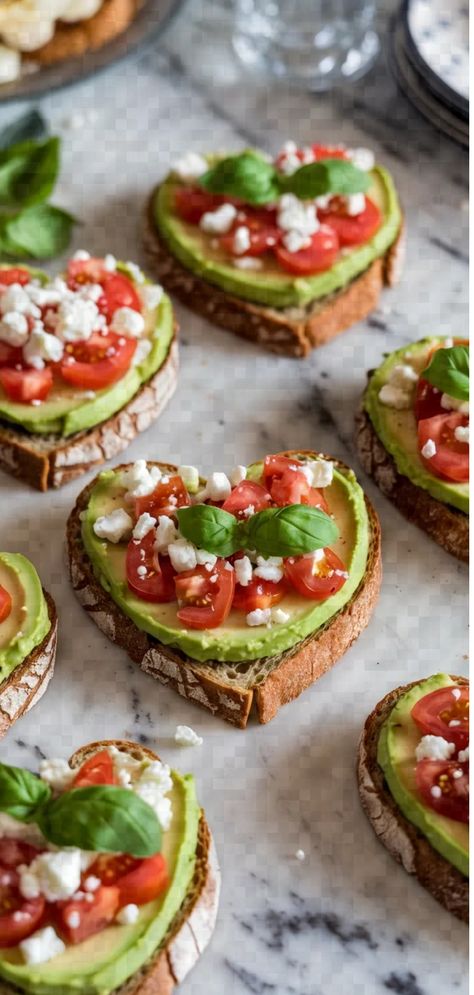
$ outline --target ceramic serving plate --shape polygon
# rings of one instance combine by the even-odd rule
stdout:
[[[442,101],[447,102],[461,114],[467,117],[469,108],[469,13],[468,0],[416,0],[405,0],[404,8],[402,17],[406,27],[407,41],[407,53],[417,69],[422,73],[426,84]]]

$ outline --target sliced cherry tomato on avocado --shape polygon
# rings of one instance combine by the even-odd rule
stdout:
[[[14,347],[0,341],[0,367],[13,367],[23,365],[23,360],[22,349],[19,347]]]
[[[338,146],[328,146],[317,144],[312,144],[312,150],[317,161],[324,159],[343,159],[345,160],[349,158],[347,150]]]
[[[422,697],[412,708],[411,716],[423,735],[433,735],[442,737],[455,744],[458,751],[466,748],[469,742],[469,686],[458,687],[449,686],[440,688]]]
[[[236,584],[233,602],[233,607],[241,611],[248,613],[256,609],[263,609],[271,607],[281,601],[284,596],[288,591],[288,587],[284,580],[275,583],[255,576],[247,586]]]
[[[105,268],[104,258],[93,257],[86,259],[71,259],[67,265],[68,283],[74,287],[77,285],[83,285],[87,283],[102,283],[103,279],[110,275],[110,271]]]
[[[469,480],[469,445],[457,440],[455,436],[456,428],[469,425],[467,417],[458,413],[450,413],[421,420],[418,424],[418,437],[420,452],[428,441],[432,440],[436,447],[435,455],[429,459],[421,456],[422,461],[428,470],[435,475],[456,482],[465,482]]]
[[[176,512],[177,508],[189,506],[190,502],[190,498],[181,477],[177,475],[169,476],[167,481],[158,483],[154,491],[150,494],[136,499],[134,505],[135,515],[137,520],[145,511],[157,519],[161,516],[173,516]]]
[[[166,861],[162,854],[157,854],[149,858],[139,859],[126,854],[113,855],[102,854],[87,871],[87,875],[93,875],[99,878],[104,885],[115,885],[119,891],[119,903],[121,907],[130,904],[143,905],[156,899],[168,886],[169,881]]]
[[[176,596],[179,604],[178,618],[187,627],[195,629],[207,629],[216,628],[224,622],[230,612],[235,588],[235,573],[233,569],[228,569],[225,560],[218,560],[212,570],[208,571],[204,566],[199,566],[194,570],[183,572],[175,577]]]
[[[66,382],[82,389],[97,391],[109,386],[121,379],[129,369],[137,346],[136,340],[124,338],[111,333],[104,336],[97,332],[87,341],[68,346],[63,359],[59,365],[60,375]]]
[[[31,278],[31,274],[27,270],[20,268],[13,267],[11,268],[0,268],[0,286],[9,286],[13,284],[19,284],[23,286],[30,282]]]
[[[177,213],[183,220],[192,224],[199,224],[204,213],[215,211],[221,205],[226,202],[233,202],[231,198],[227,198],[221,195],[209,193],[200,187],[182,186],[176,189],[175,196],[175,209]]]
[[[6,620],[9,616],[11,612],[12,608],[12,600],[11,596],[7,590],[0,584],[0,623]]]
[[[168,603],[175,600],[174,571],[169,556],[157,555],[154,549],[155,534],[152,529],[141,541],[131,539],[127,547],[126,567],[128,588],[142,600],[154,603]],[[142,567],[146,570],[144,574]]]
[[[256,482],[244,480],[233,489],[230,495],[222,505],[222,509],[234,515],[239,519],[245,519],[252,514],[255,514],[271,506],[271,497],[266,488]]]
[[[281,507],[294,504],[303,504],[319,508],[328,514],[328,505],[321,491],[311,486],[305,476],[301,471],[288,469],[280,477],[275,479],[271,486],[271,495],[274,502]]]
[[[105,748],[95,754],[83,763],[72,783],[71,788],[87,787],[98,785],[116,785],[118,782],[115,773],[112,756]]]
[[[341,246],[350,246],[362,244],[370,239],[380,227],[382,216],[380,209],[370,198],[366,197],[366,208],[359,214],[352,217],[348,214],[342,199],[334,198],[330,205],[328,210],[322,210],[318,212],[322,220],[336,232]]]
[[[296,252],[289,252],[282,243],[275,247],[276,257],[283,268],[289,272],[298,275],[308,275],[327,270],[334,264],[339,252],[339,238],[335,231],[326,224],[322,224],[316,233],[311,236],[311,245]]]
[[[58,929],[62,936],[68,944],[75,945],[102,931],[113,922],[120,905],[119,888],[115,886],[101,886],[95,892],[91,893],[92,901],[76,900],[72,899],[54,904],[52,911],[55,916]],[[78,924],[71,926],[71,921]]]
[[[420,377],[417,383],[414,410],[416,420],[418,421],[447,413],[442,407],[441,402],[442,393],[427,381]]]
[[[110,322],[114,313],[120,307],[128,307],[139,312],[142,312],[142,304],[138,293],[133,283],[126,274],[107,270],[102,258],[92,258],[85,260],[71,260],[68,265],[68,284],[74,290],[87,283],[97,283],[103,287],[103,295],[98,302],[98,307]]]
[[[42,401],[46,399],[53,385],[53,373],[49,366],[41,370],[29,369],[18,370],[3,366],[0,370],[0,382],[9,399],[19,403],[30,404],[34,401]]]
[[[11,837],[2,837],[0,840],[0,866],[2,869],[7,868],[15,868],[22,864],[28,865],[43,851],[21,840],[18,840]]]
[[[317,555],[311,555],[294,558],[288,558],[285,562],[285,575],[295,589],[305,597],[315,600],[324,600],[333,595],[342,588],[347,578],[344,565],[337,555],[330,549],[326,547],[323,558],[319,558],[319,550]]]
[[[304,465],[299,459],[292,459],[283,455],[278,454],[266,455],[264,462],[263,475],[266,486],[270,489],[271,484],[274,478],[282,476],[286,469],[293,467],[299,468]]]
[[[417,788],[425,804],[440,815],[467,824],[469,820],[469,764],[452,761],[435,761],[426,759],[418,762],[415,773]]]
[[[19,877],[17,871],[0,866],[0,948],[9,948],[15,946],[35,932],[42,921],[45,909],[45,900],[43,896],[33,899],[25,899],[21,894],[18,887]]]
[[[274,248],[281,240],[283,233],[277,224],[277,215],[275,209],[255,209],[247,208],[243,211],[240,211],[230,233],[223,236],[218,240],[222,249],[230,255],[253,256],[258,256]],[[236,253],[234,247],[234,234],[238,227],[248,227],[250,234],[250,247],[243,253]]]

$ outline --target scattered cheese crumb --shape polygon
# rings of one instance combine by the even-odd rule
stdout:
[[[139,916],[139,907],[135,904],[131,903],[123,907],[118,913],[116,917],[116,921],[123,925],[130,925],[135,923]]]
[[[428,439],[424,445],[421,450],[421,454],[424,458],[429,459],[436,455],[437,449],[435,444],[432,439]]]
[[[176,743],[180,746],[186,747],[201,746],[203,743],[203,738],[198,735],[191,727],[184,725],[178,725],[174,737]]]
[[[96,535],[100,538],[105,539],[113,543],[118,543],[123,539],[130,536],[133,528],[133,523],[132,519],[124,509],[120,508],[113,510],[108,516],[100,516],[94,524],[93,528]]]
[[[420,761],[424,759],[435,760],[447,760],[451,757],[455,750],[455,745],[442,737],[431,735],[425,735],[420,741],[416,748],[415,752],[416,760]]]

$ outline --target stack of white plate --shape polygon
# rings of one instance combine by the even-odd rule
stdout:
[[[468,0],[406,0],[391,25],[390,53],[391,65],[399,86],[420,112],[445,134],[465,146],[469,145],[469,15]]]

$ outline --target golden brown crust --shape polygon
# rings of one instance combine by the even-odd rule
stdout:
[[[366,721],[358,748],[357,775],[361,802],[375,832],[383,844],[408,873],[415,875],[419,881],[445,908],[463,921],[468,922],[469,914],[469,881],[452,865],[434,849],[424,835],[405,818],[391,794],[377,760],[377,753],[380,730],[399,698],[420,681],[415,681],[390,692],[378,703]],[[452,677],[458,684],[469,684],[465,678]]]
[[[366,472],[373,478],[382,492],[408,520],[423,530],[446,551],[464,562],[469,562],[469,517],[465,513],[434,498],[426,491],[398,472],[395,462],[378,436],[367,413],[362,409],[356,414],[356,427],[355,442],[361,464]]]
[[[255,702],[259,721],[265,723],[271,720],[281,706],[293,700],[337,662],[367,625],[377,600],[381,582],[381,548],[380,525],[375,511],[366,499],[371,528],[371,543],[366,573],[352,600],[314,636],[308,638],[267,663],[263,677],[249,684],[239,680],[239,665],[235,666],[236,674],[234,680],[229,679],[225,666],[216,661],[203,665],[179,652],[163,645],[139,629],[121,610],[97,580],[82,543],[80,515],[87,505],[94,481],[80,495],[67,523],[67,545],[71,582],[79,601],[100,629],[114,642],[121,646],[138,666],[188,699],[197,703],[234,725],[245,729],[252,706]]]
[[[311,350],[324,344],[365,317],[376,308],[383,285],[393,286],[399,277],[404,249],[404,229],[402,224],[399,235],[384,257],[376,260],[346,288],[330,296],[307,311],[302,308],[300,316],[294,317],[291,309],[278,310],[253,303],[228,293],[185,268],[173,255],[162,237],[158,234],[154,220],[153,207],[156,189],[147,205],[144,223],[144,244],[150,266],[165,288],[189,307],[215,324],[242,337],[257,342],[274,353],[295,357],[306,357]]]
[[[41,491],[57,488],[93,469],[122,452],[140,432],[145,431],[158,417],[176,390],[178,370],[178,344],[174,336],[166,360],[150,380],[143,384],[133,398],[113,416],[96,426],[66,439],[58,436],[36,436],[5,422],[0,421],[0,468]]]
[[[49,65],[67,59],[80,57],[88,51],[95,50],[102,47],[125,30],[134,18],[139,6],[138,0],[104,0],[104,4],[94,16],[86,20],[74,23],[58,22],[53,38],[44,46],[28,54],[28,61],[33,61],[43,65]]]
[[[14,671],[0,685],[0,738],[4,737],[15,722],[39,701],[46,690],[54,672],[57,639],[58,621],[55,604],[51,596],[44,591],[51,627],[42,641]]]

